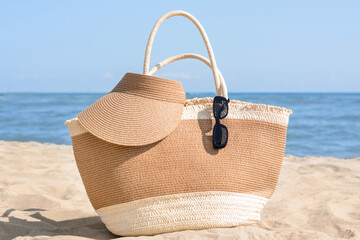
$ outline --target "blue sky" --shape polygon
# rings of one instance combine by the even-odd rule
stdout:
[[[0,92],[109,92],[126,72],[141,73],[146,42],[155,21],[167,11],[180,9],[192,13],[202,24],[207,32],[213,47],[219,68],[223,74],[230,92],[360,92],[360,1],[193,1],[183,1],[0,1]],[[189,52],[197,53],[208,56],[200,36],[195,27],[185,18],[176,17],[168,20],[161,26],[155,41],[151,61],[152,65],[172,55]],[[161,70],[155,75],[181,81],[188,92],[214,92],[214,87],[211,71],[203,64],[194,60],[187,60],[174,63]]]

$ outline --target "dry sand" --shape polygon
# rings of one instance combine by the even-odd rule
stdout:
[[[37,143],[33,142],[25,143],[0,141],[0,239],[113,239],[117,237],[108,232],[92,208],[88,200],[75,164],[71,146]],[[225,229],[212,229],[197,231],[186,231],[163,234],[151,237],[127,238],[122,239],[295,239],[360,239],[360,158],[346,159],[338,159],[327,157],[307,157],[303,158],[286,155],[284,161],[279,183],[277,190],[262,213],[262,220],[258,224]]]

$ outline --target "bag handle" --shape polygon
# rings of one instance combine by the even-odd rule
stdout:
[[[171,63],[179,60],[188,59],[194,59],[199,60],[206,64],[207,66],[211,68],[211,64],[209,60],[201,55],[192,53],[184,53],[186,54],[182,54],[174,56],[173,56],[162,61],[157,64],[149,71],[149,75],[153,75],[154,74],[163,67]],[[224,94],[224,97],[228,98],[227,93],[227,87],[223,77],[219,69],[218,71],[218,76],[220,81],[220,85]]]
[[[154,39],[159,28],[162,23],[169,18],[175,16],[182,16],[187,18],[192,21],[199,31],[205,43],[209,57],[210,65],[213,73],[215,84],[217,95],[227,97],[226,86],[221,85],[225,82],[220,82],[219,77],[219,70],[218,70],[215,58],[210,42],[206,33],[202,26],[197,19],[190,14],[184,11],[176,10],[177,11],[172,11],[165,14],[157,20],[152,30],[148,40],[145,54],[143,70],[143,74],[148,75],[150,71],[149,69],[151,52]]]

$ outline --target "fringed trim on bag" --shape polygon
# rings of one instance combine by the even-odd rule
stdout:
[[[285,108],[273,106],[262,104],[257,104],[233,100],[229,101],[229,111],[227,119],[239,119],[254,120],[268,122],[278,124],[284,126],[288,126],[289,116],[293,112]],[[212,108],[213,104],[213,98],[195,98],[190,100],[186,100],[182,117],[183,120],[198,119],[209,119],[213,118]]]
[[[65,124],[67,127],[73,126],[72,125],[77,123],[78,122],[78,118],[77,117],[66,121]]]
[[[79,135],[83,133],[88,132],[79,122],[77,117],[66,121],[65,124],[68,128],[70,136],[72,137],[73,136]]]
[[[286,114],[288,117],[293,111],[282,107],[273,106],[264,104],[258,104],[246,102],[235,100],[231,100],[229,103],[229,107],[236,111],[236,110],[245,111],[254,111],[265,112],[281,114]],[[208,97],[206,98],[199,98],[187,99],[184,105],[186,107],[199,111],[203,110],[207,108],[212,108],[213,100],[213,98]]]
[[[229,104],[229,113],[227,117],[229,119],[242,119],[255,120],[269,122],[279,124],[284,126],[288,126],[289,115],[292,114],[292,111],[288,109],[280,107],[267,105],[263,104],[257,104],[239,101],[237,100],[231,100]],[[213,99],[209,97],[207,98],[199,98],[189,99],[185,101],[182,117],[183,120],[196,119],[209,119],[213,118],[212,109]],[[79,135],[88,131],[81,126],[77,118],[69,120],[64,124],[69,128],[69,132],[71,136]]]

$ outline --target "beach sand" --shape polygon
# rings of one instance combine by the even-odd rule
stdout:
[[[88,200],[75,163],[71,146],[29,142],[25,143],[0,141],[0,239],[111,239],[118,238],[108,232],[97,216]],[[339,159],[328,157],[298,157],[286,155],[284,159],[279,182],[277,189],[262,213],[262,220],[258,223],[253,225],[219,229],[221,228],[196,231],[186,231],[163,234],[150,237],[126,238],[122,239],[268,239],[360,239],[360,158],[346,159]]]

